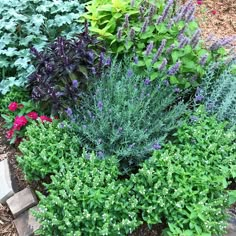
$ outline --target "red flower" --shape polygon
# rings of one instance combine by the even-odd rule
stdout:
[[[16,130],[20,130],[22,126],[25,126],[27,124],[28,120],[23,116],[16,116],[15,120],[14,121],[13,128]]]
[[[52,119],[46,116],[41,116],[39,117],[42,122],[46,121],[51,122],[52,122]]]
[[[18,103],[16,102],[11,102],[8,107],[8,108],[10,111],[14,111],[17,110],[18,106]]]
[[[11,129],[8,131],[7,131],[6,135],[7,139],[11,139],[12,138],[14,133],[14,129],[13,128]]]
[[[214,16],[217,12],[216,10],[215,10],[213,10],[211,11]]]
[[[202,5],[202,0],[197,0],[197,4],[200,5]]]
[[[32,111],[33,112],[30,112],[26,115],[31,119],[36,120],[38,118],[38,114],[36,112]]]

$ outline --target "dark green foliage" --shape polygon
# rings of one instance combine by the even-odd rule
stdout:
[[[13,86],[8,93],[4,95],[0,95],[0,114],[8,114],[9,112],[9,111],[8,107],[10,103],[14,101],[14,102],[21,103],[22,101],[26,101],[29,100],[30,96],[30,95],[24,88],[20,88],[15,86]]]
[[[204,98],[204,102],[209,112],[217,115],[218,120],[228,120],[231,126],[236,126],[236,60],[229,65],[225,68],[221,68],[223,66],[216,63],[211,64],[208,68],[208,70],[204,78],[202,89],[202,91]]]
[[[106,63],[103,54],[105,50],[95,36],[90,36],[88,32],[87,26],[85,26],[85,30],[75,38],[68,40],[64,38],[60,37],[51,44],[45,48],[44,52],[38,52],[34,47],[31,50],[36,60],[35,67],[36,65],[36,71],[28,77],[29,81],[28,87],[31,92],[32,100],[42,102],[44,107],[47,107],[54,114],[62,112],[68,107],[72,108],[74,106],[78,103],[79,98],[85,90],[89,81],[89,76],[94,75],[99,76],[102,68]]]
[[[81,108],[79,108],[73,118],[77,118],[77,124],[76,131],[80,141],[80,145],[90,151],[95,151],[97,155],[102,158],[113,155],[117,156],[120,162],[123,173],[127,173],[133,168],[137,167],[143,160],[147,158],[154,149],[158,149],[165,139],[168,134],[178,127],[179,121],[181,116],[186,110],[186,105],[180,101],[180,93],[176,93],[172,87],[158,81],[153,82],[134,73],[131,68],[120,66],[122,65],[115,62],[109,72],[105,74],[95,85],[93,91],[81,101]]]
[[[57,121],[53,121],[53,123],[41,123],[37,122],[27,127],[27,130],[25,134],[27,138],[19,145],[19,149],[23,156],[18,156],[17,160],[19,164],[24,172],[28,180],[38,180],[43,178],[50,174],[56,173],[63,167],[63,163],[68,161],[72,158],[77,158],[80,152],[80,148],[78,146],[78,142],[77,137],[73,136],[73,132],[68,132],[67,128],[61,128]]]
[[[217,121],[215,117],[208,117],[201,106],[194,115],[190,117],[190,121],[182,125],[175,134],[176,138],[176,142],[165,145],[164,150],[156,151],[151,158],[144,163],[138,174],[132,175],[130,180],[133,184],[142,214],[143,220],[150,224],[154,224],[161,221],[161,217],[165,217],[169,227],[166,231],[167,235],[181,235],[185,236],[206,235],[222,235],[224,227],[226,224],[226,209],[228,206],[228,194],[225,189],[228,186],[227,179],[236,177],[236,161],[235,157],[236,149],[236,134],[231,130],[225,132],[226,123],[221,123]]]
[[[58,0],[59,1],[43,0],[34,1],[30,0],[1,0],[0,3],[0,81],[0,93],[4,94],[8,91],[10,86],[15,85],[19,86],[26,82],[26,76],[32,72],[34,68],[30,63],[31,59],[29,48],[35,46],[38,50],[42,50],[43,47],[60,35],[70,37],[81,31],[82,25],[75,21],[83,14],[84,8],[80,1]]]
[[[137,214],[138,210],[137,205],[138,203],[134,196],[130,196],[130,190],[131,186],[127,186],[118,181],[116,181],[119,173],[117,159],[112,157],[105,160],[100,160],[92,154],[90,155],[86,154],[78,159],[74,159],[67,163],[62,162],[64,169],[51,178],[53,183],[45,185],[48,190],[49,195],[46,197],[39,193],[40,203],[39,205],[40,211],[34,214],[39,218],[41,225],[41,229],[38,233],[43,236],[54,235],[72,236],[87,235],[87,236],[100,235],[107,235],[111,236],[126,235],[134,230],[140,223],[137,219]]]

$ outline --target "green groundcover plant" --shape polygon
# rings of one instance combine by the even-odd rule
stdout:
[[[228,193],[225,189],[229,184],[228,179],[236,177],[236,162],[235,158],[236,148],[236,135],[234,131],[230,130],[226,130],[227,123],[218,122],[215,116],[208,117],[202,106],[194,114],[190,116],[190,121],[182,125],[177,131],[175,141],[164,146],[163,151],[156,151],[151,158],[144,163],[138,174],[132,175],[130,180],[134,185],[135,193],[141,207],[143,220],[150,224],[154,224],[161,221],[161,217],[165,217],[169,227],[165,232],[168,235],[184,235],[188,236],[201,235],[222,235],[226,225],[226,208],[229,206],[228,201]]]
[[[22,155],[17,157],[17,160],[28,180],[37,180],[42,179],[51,174],[55,174],[63,167],[63,163],[67,162],[72,158],[77,158],[80,152],[80,148],[78,146],[78,141],[71,131],[70,132],[65,128],[63,124],[56,120],[49,121],[53,123],[43,122],[36,122],[26,127],[25,138],[19,146],[19,150],[21,151]],[[40,118],[41,121],[45,120],[46,116]]]
[[[204,67],[214,56],[220,53],[224,54],[224,49],[218,51],[219,47],[214,47],[215,51],[205,50],[200,39],[200,30],[194,18],[195,6],[192,2],[188,2],[176,10],[176,1],[172,0],[166,1],[162,0],[144,1],[115,0],[111,1],[105,0],[94,0],[87,3],[87,11],[84,16],[91,24],[90,31],[100,35],[107,43],[110,51],[121,56],[128,54],[133,56],[134,62],[139,72],[148,71],[152,68],[155,69],[149,72],[151,80],[158,79],[168,79],[172,84],[176,84],[181,87],[197,86],[201,81],[201,77],[204,73]]]
[[[39,193],[40,199],[39,205],[40,211],[34,213],[40,221],[43,227],[37,232],[41,235],[117,235],[127,235],[143,222],[147,223],[150,227],[154,224],[159,223],[165,218],[169,227],[162,233],[165,235],[198,236],[222,235],[225,228],[227,216],[226,209],[229,205],[228,198],[230,194],[225,190],[229,183],[228,179],[236,177],[236,162],[235,158],[236,146],[236,134],[231,130],[226,130],[227,123],[218,122],[215,116],[207,117],[204,107],[200,107],[175,133],[175,140],[165,145],[163,149],[154,151],[153,155],[141,165],[138,173],[131,175],[129,179],[119,180],[119,162],[117,158],[113,157],[102,159],[85,152],[81,157],[65,162],[61,159],[61,170],[52,177],[52,182],[45,185],[49,195],[45,196]]]
[[[46,197],[40,194],[40,211],[35,213],[40,220],[41,224],[41,228],[37,233],[43,236],[54,235],[75,236],[84,235],[107,235],[111,236],[120,235],[125,235],[133,231],[141,223],[137,218],[138,209],[137,205],[138,203],[134,196],[130,196],[130,189],[132,186],[124,185],[117,180],[119,172],[117,159],[113,157],[101,160],[92,154],[84,153],[82,157],[78,158],[66,163],[62,162],[64,169],[52,177],[52,184],[45,185],[50,196]]]
[[[59,0],[60,1],[40,0],[36,1],[30,0],[1,0],[0,5],[0,13],[1,17],[0,22],[0,93],[4,94],[8,91],[10,86],[15,85],[19,86],[26,82],[26,78],[25,77],[32,72],[34,68],[30,64],[31,58],[29,48],[33,46],[40,50],[48,43],[60,35],[70,37],[81,31],[82,25],[77,23],[76,21],[81,15],[83,13],[84,7],[79,1]]]
[[[168,134],[178,127],[182,116],[186,110],[186,105],[182,100],[182,93],[173,87],[159,81],[155,81],[151,82],[148,78],[143,77],[134,72],[132,68],[117,62],[114,62],[111,68],[108,72],[104,73],[100,80],[96,83],[91,91],[81,102],[80,106],[74,113],[70,115],[75,124],[74,130],[76,130],[80,146],[89,151],[95,151],[97,156],[104,158],[114,155],[120,160],[121,168],[124,174],[129,172],[135,168],[155,150],[160,148]]]

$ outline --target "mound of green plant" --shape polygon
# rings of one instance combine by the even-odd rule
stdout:
[[[64,168],[64,163],[68,162],[72,158],[78,158],[81,150],[78,146],[78,141],[71,131],[69,133],[67,128],[63,127],[63,123],[59,124],[55,119],[52,123],[44,123],[36,122],[26,127],[26,131],[25,133],[26,139],[23,140],[19,146],[19,150],[21,151],[22,155],[17,157],[17,160],[25,175],[28,180],[37,180],[42,179],[49,175],[57,173],[59,170]]]
[[[82,25],[76,22],[83,12],[84,6],[78,1],[58,0],[60,1],[40,0],[36,1],[28,0],[1,0],[0,5],[0,14],[1,16],[0,23],[0,93],[4,94],[9,91],[9,87],[13,85],[19,86],[26,82],[26,76],[32,72],[34,68],[30,63],[31,59],[29,48],[33,46],[40,50],[47,44],[59,36],[71,37],[81,31]]]
[[[106,41],[109,48],[112,53],[122,56],[125,54],[134,55],[133,59],[138,71],[141,73],[145,71],[149,72],[151,80],[160,79],[167,79],[172,83],[184,88],[198,85],[204,72],[204,67],[217,52],[218,48],[212,52],[204,49],[200,39],[200,30],[194,18],[195,6],[191,1],[176,10],[176,1],[172,0],[167,1],[163,0],[138,1],[122,0],[116,0],[112,1],[106,0],[94,0],[87,3],[86,7],[87,11],[84,16],[91,23],[90,31],[100,35],[100,37]],[[150,68],[155,69],[150,72]]]
[[[89,151],[95,151],[97,156],[104,158],[114,155],[119,159],[121,169],[124,174],[129,172],[136,167],[151,154],[153,150],[159,149],[167,136],[179,126],[181,117],[186,111],[186,104],[182,103],[181,92],[177,93],[173,87],[159,81],[152,82],[147,78],[143,77],[132,71],[132,69],[119,63],[114,62],[109,71],[103,74],[102,79],[96,82],[90,93],[81,100],[80,106],[70,118],[76,120],[74,129],[76,130],[80,145]]]
[[[214,116],[208,117],[203,107],[200,107],[195,114],[190,117],[190,121],[182,125],[175,134],[176,140],[167,144],[162,150],[154,152],[153,156],[144,163],[138,174],[132,175],[130,180],[134,187],[135,194],[139,204],[143,220],[149,224],[155,224],[161,221],[163,216],[166,220],[169,228],[165,230],[166,235],[181,235],[185,236],[206,235],[222,235],[226,225],[226,210],[229,205],[228,200],[228,192],[225,190],[229,183],[228,179],[236,177],[236,161],[235,157],[236,149],[236,133],[231,130],[226,130],[227,123],[219,122]]]
[[[221,69],[222,66],[216,63],[212,63],[208,68],[207,72],[203,80],[203,84],[201,88],[201,92],[203,97],[203,101],[206,106],[208,111],[212,114],[216,114],[218,119],[222,121],[224,120],[228,120],[231,126],[236,126],[236,85],[236,61],[234,61],[225,68]]]
[[[56,235],[77,235],[126,235],[134,230],[141,223],[137,218],[138,210],[137,205],[138,203],[134,196],[130,196],[130,190],[132,186],[128,186],[124,185],[117,180],[119,172],[117,159],[113,157],[101,160],[93,155],[88,153],[77,159],[73,159],[69,162],[62,162],[64,169],[52,177],[52,183],[45,185],[49,194],[47,197],[39,193],[40,201],[39,205],[40,211],[35,213],[41,224],[41,228],[38,232],[41,236]]]

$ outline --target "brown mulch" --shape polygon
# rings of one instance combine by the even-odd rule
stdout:
[[[207,39],[209,36],[213,35],[218,39],[220,39],[226,37],[236,36],[236,1],[234,0],[202,0],[202,4],[201,5],[197,5],[197,10],[196,14],[202,33],[203,38]],[[234,41],[233,45],[236,45],[236,41]],[[197,4],[197,0],[195,1]]]

